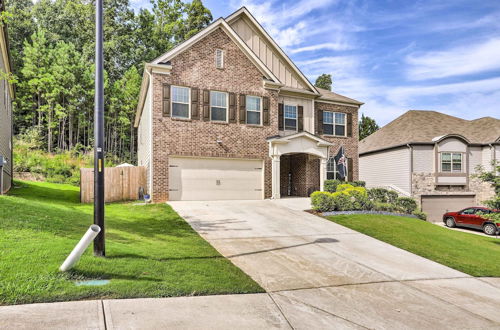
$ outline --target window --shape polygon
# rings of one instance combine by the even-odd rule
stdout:
[[[259,97],[253,96],[248,96],[247,94],[246,99],[246,109],[247,113],[246,118],[246,123],[248,124],[261,125],[261,100],[263,100]]]
[[[219,49],[216,49],[215,54],[215,62],[216,68],[221,69],[224,67],[224,54],[223,50]]]
[[[441,154],[441,172],[453,172],[458,173],[462,172],[462,154],[460,153],[448,153],[444,152],[442,153]]]
[[[466,209],[461,212],[461,214],[470,215],[471,215],[475,214],[476,210],[477,209],[471,208],[467,209]]]
[[[297,106],[285,105],[284,108],[284,126],[285,130],[292,130],[296,131],[297,129]]]
[[[323,132],[325,135],[346,136],[346,113],[338,113],[334,112],[324,111],[323,114]]]
[[[338,178],[338,171],[336,163],[334,157],[330,157],[328,160],[327,165],[327,179],[329,180]],[[349,170],[349,169],[346,165],[346,177],[343,179],[347,179]]]
[[[210,102],[211,106],[210,110],[211,114],[211,121],[227,121],[227,100],[228,94],[224,92],[210,91]]]
[[[185,87],[171,86],[172,96],[172,117],[183,118],[189,118],[190,108],[190,89]]]

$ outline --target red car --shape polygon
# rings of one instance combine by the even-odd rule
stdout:
[[[443,215],[443,221],[447,227],[453,228],[454,227],[463,227],[476,229],[480,229],[485,233],[489,235],[494,235],[500,233],[500,223],[496,223],[480,216],[481,213],[494,213],[499,211],[486,208],[482,207],[470,207],[457,212],[448,212]]]

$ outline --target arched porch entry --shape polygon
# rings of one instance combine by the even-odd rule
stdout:
[[[268,139],[269,145],[269,155],[272,160],[272,198],[278,199],[284,196],[308,196],[311,191],[316,188],[323,190],[323,184],[326,177],[326,168],[328,157],[328,148],[333,144],[307,132],[301,132],[287,136],[277,136]]]

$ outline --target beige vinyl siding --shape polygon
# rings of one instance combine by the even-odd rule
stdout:
[[[307,99],[299,98],[284,96],[279,96],[279,103],[283,103],[288,105],[292,105],[303,106],[303,130],[313,134],[314,130],[313,129],[314,120],[313,119],[313,100]]]
[[[0,187],[4,193],[11,188],[12,175],[12,161],[11,157],[12,139],[12,110],[11,97],[8,84],[5,79],[1,79],[0,82],[0,154],[6,158],[7,163],[3,168],[3,187]],[[0,56],[0,67],[3,73],[7,70],[2,56]]]
[[[288,87],[303,89],[307,89],[295,74],[295,70],[289,65],[287,64],[285,60],[273,46],[267,42],[263,35],[259,32],[254,30],[246,19],[243,18],[239,18],[230,25],[242,39],[273,73],[283,83]]]
[[[479,147],[471,147],[470,146],[468,155],[469,159],[469,173],[471,173],[471,174],[476,172],[476,168],[478,165],[482,165],[482,161],[483,149],[485,148]]]
[[[486,146],[482,148],[482,154],[481,152],[482,159],[482,163],[485,168],[486,169],[490,170],[492,167],[491,168],[491,163],[493,159],[493,152],[492,148],[489,147],[491,146]],[[498,158],[498,153],[497,155],[497,160]]]
[[[410,153],[408,147],[403,147],[401,148],[393,149],[365,155],[361,155],[359,159],[359,175],[360,179],[366,182],[367,187],[383,187],[394,186],[410,194]]]
[[[456,152],[466,152],[467,144],[465,143],[461,140],[454,138],[448,138],[441,141],[438,145],[439,151],[441,152],[445,151]]]
[[[144,109],[143,109],[140,121],[138,128],[138,165],[146,167],[148,191],[149,193],[151,190],[151,162],[150,164],[151,158],[151,90],[148,90],[144,104]]]
[[[434,146],[430,145],[414,145],[413,148],[413,172],[419,173],[434,173]]]

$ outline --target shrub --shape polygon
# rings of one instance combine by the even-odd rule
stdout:
[[[368,190],[368,194],[369,198],[376,202],[383,203],[387,203],[394,204],[398,198],[398,194],[395,192],[387,189],[381,188],[373,188]]]
[[[339,211],[345,211],[352,210],[353,208],[353,204],[351,200],[351,196],[348,194],[344,192],[335,192],[337,193],[332,193],[332,196],[334,201],[335,209]]]
[[[351,183],[353,186],[362,187],[366,187],[366,182],[364,181],[359,180],[355,181],[351,182]]]
[[[412,198],[408,197],[398,197],[396,201],[395,205],[401,208],[405,213],[410,214],[417,209],[417,205],[416,201]]]
[[[325,180],[324,183],[324,190],[331,193],[336,192],[337,186],[343,182],[339,180]]]
[[[348,190],[354,188],[354,186],[350,184],[346,183],[345,184],[341,184],[337,185],[336,192],[341,192],[345,190]]]
[[[334,199],[331,193],[327,192],[316,191],[311,194],[311,204],[313,209],[320,212],[324,212],[333,211],[335,208],[335,204]]]
[[[369,199],[368,197],[365,189],[361,187],[356,187],[346,191],[349,195],[351,197],[352,207],[353,210],[371,210],[375,207],[374,202]]]
[[[427,215],[426,213],[421,211],[417,209],[418,210],[414,210],[412,214],[416,216],[420,219],[422,220],[426,220],[427,219]]]
[[[395,205],[388,203],[378,202],[374,202],[374,209],[377,211],[391,212],[395,212],[396,210],[396,209]]]

